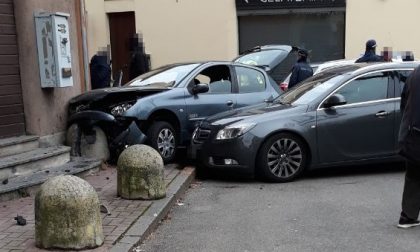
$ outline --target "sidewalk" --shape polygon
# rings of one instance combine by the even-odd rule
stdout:
[[[105,237],[105,241],[103,245],[96,249],[85,251],[128,251],[135,246],[143,241],[154,229],[180,196],[188,187],[195,175],[195,170],[191,167],[187,167],[180,169],[175,165],[167,165],[165,168],[165,180],[167,187],[167,196],[163,199],[154,201],[136,200],[127,200],[117,197],[117,173],[115,167],[109,167],[85,178],[96,190],[102,203],[106,205],[110,211],[111,215],[102,214],[103,233]],[[34,209],[34,194],[28,197],[0,203],[0,252],[23,251],[48,251],[36,248],[34,237],[35,230]],[[27,221],[26,226],[18,226],[13,218],[17,215],[22,215]]]

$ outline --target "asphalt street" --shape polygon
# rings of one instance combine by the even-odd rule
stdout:
[[[420,251],[420,227],[404,230],[396,228],[399,217],[404,174],[402,165],[393,164],[363,167],[336,168],[310,173],[297,181],[284,184],[271,184],[249,179],[244,179],[227,176],[220,172],[195,182],[182,200],[175,207],[154,233],[136,251],[290,251]]]

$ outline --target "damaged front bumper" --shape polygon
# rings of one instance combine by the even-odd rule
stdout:
[[[106,134],[109,149],[112,155],[117,156],[128,146],[145,143],[147,136],[141,131],[134,118],[124,117],[120,117],[116,118],[112,115],[101,111],[83,111],[76,113],[69,118],[68,126],[75,124],[77,124],[79,132],[76,141],[76,150],[79,149],[78,153],[80,156],[80,138],[82,134],[86,137],[87,143],[92,144],[96,142],[94,127],[100,127]]]

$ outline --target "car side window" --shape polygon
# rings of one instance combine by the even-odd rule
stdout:
[[[398,70],[400,71],[396,71],[397,83],[396,88],[399,88],[399,90],[395,90],[395,92],[396,96],[400,96],[406,83],[408,76],[411,74],[412,70]]]
[[[389,75],[387,72],[379,72],[362,76],[348,83],[337,91],[334,93],[344,95],[348,105],[349,104],[372,101],[377,100],[386,99],[388,95],[388,91]]]
[[[231,80],[232,80],[229,67],[225,65],[218,65],[216,66],[212,66],[205,69],[198,74],[194,79],[194,84],[205,83],[209,85],[209,91],[206,93],[209,94],[232,93],[232,84]]]
[[[261,92],[265,91],[266,85],[264,75],[260,72],[254,69],[243,67],[235,67],[237,79],[238,81],[238,87],[239,93]]]

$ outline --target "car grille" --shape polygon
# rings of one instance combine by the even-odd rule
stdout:
[[[211,130],[207,129],[199,128],[199,127],[194,131],[193,138],[193,142],[199,144],[203,143],[206,140],[210,137]]]

